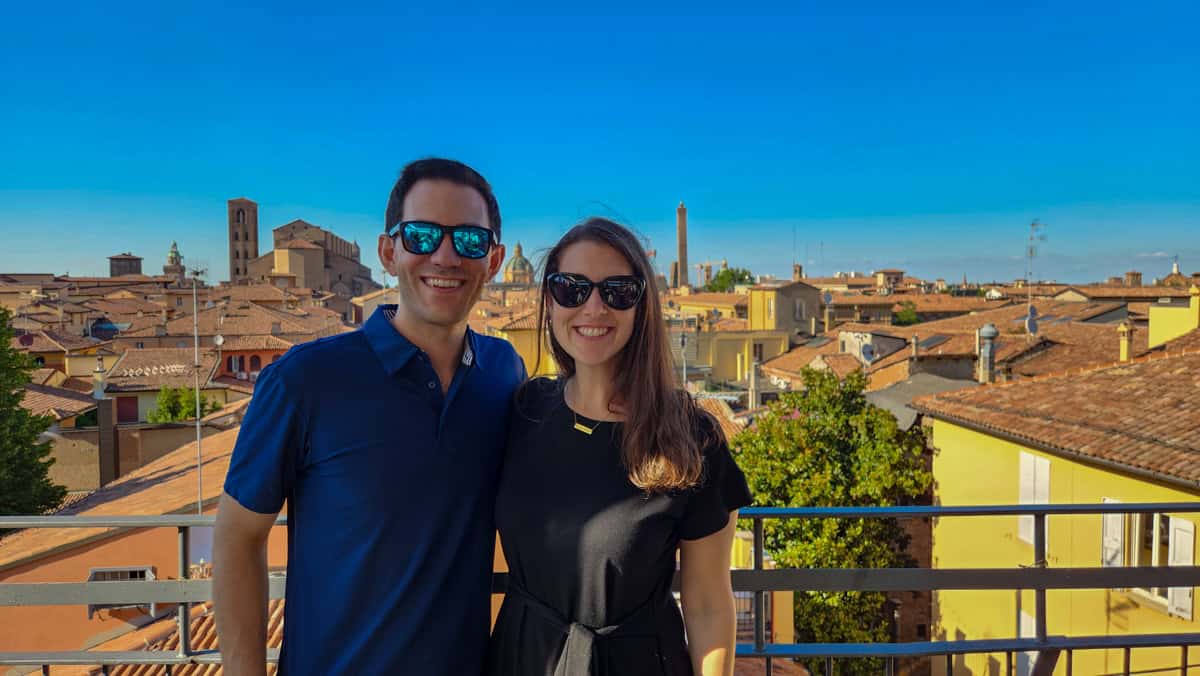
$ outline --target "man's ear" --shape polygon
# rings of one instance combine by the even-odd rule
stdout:
[[[494,279],[495,275],[499,272],[505,257],[506,249],[504,245],[497,243],[489,254],[489,268],[488,281]]]
[[[390,274],[395,275],[395,265],[396,249],[394,237],[390,237],[386,234],[380,234],[378,240],[377,247],[379,260],[386,271]]]

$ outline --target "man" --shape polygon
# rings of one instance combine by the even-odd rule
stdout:
[[[525,379],[523,363],[508,343],[471,332],[465,323],[471,309],[503,261],[499,208],[488,183],[469,166],[446,159],[425,159],[405,166],[390,196],[378,251],[383,266],[398,279],[399,305],[381,306],[358,331],[299,345],[262,372],[232,456],[214,534],[214,595],[219,639],[226,675],[265,673],[267,573],[267,537],[284,502],[288,507],[288,564],[281,674],[473,674],[481,671],[489,627],[491,570],[494,542],[493,504],[513,390]]]

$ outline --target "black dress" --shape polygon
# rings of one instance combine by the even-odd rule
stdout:
[[[724,443],[710,442],[704,449],[705,475],[697,488],[672,494],[649,494],[631,484],[619,457],[619,424],[578,418],[587,426],[597,425],[590,436],[574,429],[575,414],[566,406],[560,381],[536,378],[521,391],[511,427],[508,448],[497,496],[496,521],[510,571],[508,591],[489,644],[486,673],[493,676],[692,675],[681,613],[670,591],[680,539],[700,539],[726,527],[730,512],[752,502],[747,485]],[[712,419],[700,415],[698,438],[712,438]]]

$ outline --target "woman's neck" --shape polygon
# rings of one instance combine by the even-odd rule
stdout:
[[[619,402],[614,402],[615,390],[611,369],[603,368],[579,367],[566,384],[565,396],[568,404],[576,413],[595,420],[618,420],[623,418],[618,411],[611,410],[618,407]]]

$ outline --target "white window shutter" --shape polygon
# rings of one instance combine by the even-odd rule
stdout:
[[[1025,505],[1034,503],[1036,495],[1036,457],[1030,454],[1021,452],[1019,456],[1019,504]],[[1033,516],[1023,515],[1018,517],[1019,521],[1018,534],[1019,539],[1025,542],[1032,543],[1033,539]]]
[[[1188,566],[1193,565],[1194,559],[1195,535],[1195,527],[1193,523],[1178,517],[1171,517],[1170,522],[1169,549],[1169,566]],[[1190,621],[1193,616],[1193,587],[1173,587],[1168,589],[1168,609],[1170,614]]]
[[[1035,504],[1050,504],[1050,461],[1048,458],[1036,457],[1035,468],[1035,491],[1034,500]],[[1045,542],[1046,550],[1048,556],[1049,546],[1049,517],[1043,517]]]
[[[1102,542],[1101,563],[1102,567],[1120,567],[1125,565],[1125,518],[1123,514],[1118,513],[1102,514]],[[1106,504],[1119,503],[1119,500],[1105,497],[1101,500]]]

